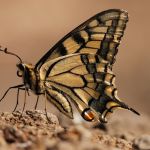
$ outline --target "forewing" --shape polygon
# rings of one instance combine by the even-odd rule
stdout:
[[[58,93],[54,95],[59,99],[56,102],[62,103],[62,97],[57,95],[63,94],[62,93],[68,96],[76,106],[83,118],[89,121],[96,119],[105,122],[108,114],[113,112],[113,109],[119,107],[129,109],[129,107],[118,99],[117,94],[117,90],[114,83],[115,76],[110,68],[110,64],[97,55],[91,54],[82,54],[73,54],[63,57],[58,58],[60,59],[55,59],[52,61],[46,63],[41,67],[40,74],[42,74],[42,77],[45,82],[45,86],[49,95],[50,94],[49,90],[55,91],[53,92]],[[64,108],[69,106],[63,102],[60,106],[65,110]]]
[[[74,53],[92,53],[97,54],[107,61],[111,64],[113,64],[115,59],[115,56],[117,53],[118,46],[120,42],[122,36],[123,36],[127,21],[128,21],[128,15],[126,11],[118,9],[111,9],[100,13],[92,17],[86,21],[69,33],[63,38],[46,53],[35,66],[35,67],[38,71],[42,65],[46,62],[55,58],[66,55]]]

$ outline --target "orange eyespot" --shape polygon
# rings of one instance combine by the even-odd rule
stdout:
[[[82,117],[87,121],[93,121],[95,117],[94,116],[94,115],[90,109],[88,108],[86,109],[82,112]]]
[[[17,72],[17,76],[20,77],[22,77],[22,72],[18,70]]]

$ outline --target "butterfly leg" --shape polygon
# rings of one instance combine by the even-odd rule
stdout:
[[[34,109],[35,111],[37,108],[37,107],[39,99],[39,94],[37,97],[36,103]]]
[[[11,87],[8,88],[0,100],[0,102],[4,99],[8,92],[12,89],[19,88],[24,86],[24,84],[20,85],[19,85]]]
[[[17,99],[15,107],[13,111],[14,112],[15,112],[19,103],[19,91],[21,90],[25,90],[25,88],[18,88],[17,93]]]
[[[18,87],[17,94],[17,99],[15,107],[13,111],[14,112],[15,112],[19,103],[19,89]]]
[[[26,98],[27,92],[29,96],[28,89],[25,88],[24,103],[23,108],[21,114],[19,118],[21,118],[23,113],[25,109],[26,102]]]
[[[46,92],[45,93],[45,114],[48,121],[49,122],[51,122],[48,116],[47,111],[47,103]]]

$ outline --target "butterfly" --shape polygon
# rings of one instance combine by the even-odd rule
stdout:
[[[130,110],[135,113],[139,115],[139,113],[127,105],[118,98],[117,94],[117,90],[115,84],[115,76],[112,70],[113,65],[115,62],[115,58],[118,51],[118,47],[119,45],[128,21],[128,14],[126,11],[119,9],[111,9],[99,13],[89,19],[80,25],[65,36],[56,44],[34,65],[24,63],[20,57],[12,52],[8,52],[7,49],[1,50],[6,53],[16,56],[19,60],[17,67],[18,68],[17,75],[23,79],[23,84],[12,87],[9,88],[4,95],[1,100],[2,100],[10,89],[14,88],[18,89],[18,96],[19,94],[19,90],[25,90],[25,95],[30,90],[37,95],[44,95],[46,100],[47,100],[56,106],[62,113],[70,118],[73,118],[73,112],[71,102],[73,103],[83,118],[88,121],[96,121],[107,122],[108,115],[112,113],[116,108],[122,108]]]

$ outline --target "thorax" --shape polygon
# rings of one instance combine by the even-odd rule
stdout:
[[[26,64],[26,68],[25,69],[22,78],[23,76],[23,81],[26,87],[27,88],[31,90],[33,92],[38,95],[43,93],[44,89],[43,87],[43,83],[40,79],[40,77],[38,71],[37,72],[34,68],[34,66],[31,66]]]

